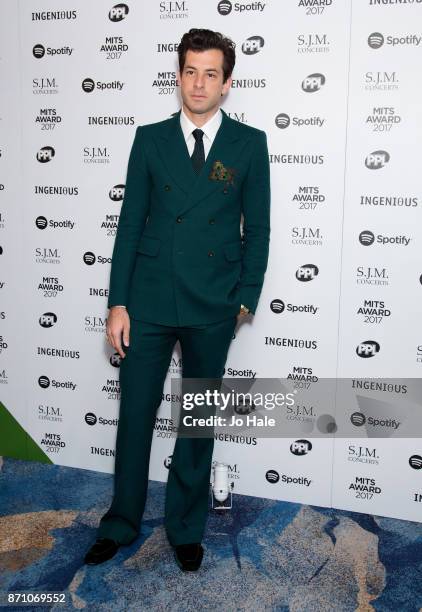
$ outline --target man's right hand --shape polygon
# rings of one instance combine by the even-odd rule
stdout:
[[[108,342],[112,345],[123,359],[126,355],[122,347],[122,334],[123,336],[123,344],[129,347],[130,319],[126,308],[115,306],[110,308],[110,309],[107,321],[106,332]]]

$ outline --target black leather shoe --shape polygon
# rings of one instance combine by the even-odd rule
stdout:
[[[84,563],[90,565],[94,565],[102,563],[112,558],[116,553],[120,545],[120,544],[111,539],[107,538],[97,538],[95,542],[91,547],[86,554],[84,559]]]
[[[184,571],[194,571],[198,570],[201,564],[203,556],[203,546],[199,543],[193,543],[189,544],[183,544],[174,546],[175,552],[175,557],[176,561],[180,568]]]

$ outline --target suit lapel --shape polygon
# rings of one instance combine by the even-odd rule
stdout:
[[[180,111],[178,111],[168,123],[168,129],[164,131],[157,137],[156,142],[159,153],[163,163],[176,184],[188,195],[191,191],[193,186],[198,178],[194,171],[182,130],[180,124]]]
[[[235,121],[229,118],[227,114],[222,109],[222,121],[206,159],[205,163],[199,175],[195,174],[180,124],[180,112],[179,110],[169,122],[167,130],[162,133],[156,140],[160,156],[167,170],[175,182],[188,196],[184,206],[177,212],[180,214],[184,213],[213,192],[224,187],[221,182],[210,180],[209,176],[215,161],[221,161],[225,166],[236,170],[236,163],[249,138]]]

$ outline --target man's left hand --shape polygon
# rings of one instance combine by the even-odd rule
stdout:
[[[246,306],[246,308],[241,307],[239,312],[237,316],[237,318],[238,322],[241,318],[243,318],[250,313],[249,309],[248,311]]]

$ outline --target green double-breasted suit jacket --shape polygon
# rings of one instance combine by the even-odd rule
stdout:
[[[137,127],[129,159],[125,190],[112,257],[108,307],[125,304],[131,317],[164,325],[183,326],[217,322],[235,315],[244,303],[254,315],[261,291],[268,260],[270,229],[270,178],[268,153],[265,132],[233,120],[223,111],[222,121],[200,174],[195,175],[181,128],[180,111],[171,118],[160,122]],[[240,231],[241,214],[243,214],[243,237]]]

